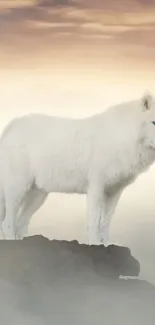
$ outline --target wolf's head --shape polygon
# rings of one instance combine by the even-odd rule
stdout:
[[[153,148],[155,151],[155,101],[151,95],[149,94],[142,96],[141,102],[140,129],[140,140],[145,147],[152,150]]]

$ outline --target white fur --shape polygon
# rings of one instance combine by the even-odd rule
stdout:
[[[139,100],[126,103],[110,108],[104,113],[87,118],[75,120],[36,114],[24,116],[14,120],[5,128],[0,140],[0,220],[1,238],[10,239],[23,238],[27,232],[29,222],[32,216],[41,206],[50,192],[87,194],[88,212],[88,222],[89,244],[98,244],[103,243],[107,245],[108,241],[110,221],[122,192],[127,185],[133,182],[138,175],[149,167],[155,161],[155,127],[152,123],[155,118],[155,104],[148,95]]]

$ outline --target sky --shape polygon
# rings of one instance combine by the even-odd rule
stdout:
[[[148,90],[154,94],[155,68],[155,0],[149,0],[74,0],[44,0],[40,1],[18,0],[0,0],[0,133],[9,121],[16,116],[34,112],[43,112],[53,115],[75,117],[83,117],[103,111],[109,106],[124,101],[140,97]],[[154,165],[150,171],[141,176],[134,184],[126,189],[119,203],[112,222],[111,233],[112,240],[129,246],[141,261],[143,277],[155,283],[154,271],[155,267],[154,251],[155,243],[155,169]],[[30,230],[31,234],[39,232],[51,238],[66,239],[77,239],[82,242],[86,241],[85,223],[86,211],[85,197],[59,195],[50,196],[45,204],[32,219]]]

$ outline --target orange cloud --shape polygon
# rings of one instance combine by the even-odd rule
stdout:
[[[155,53],[154,39],[155,29],[155,5],[150,1],[146,2],[143,0],[136,1],[131,0],[127,1],[120,0],[116,1],[112,0],[88,0],[74,1],[74,6],[71,5],[73,1],[64,1],[62,6],[53,5],[62,3],[62,1],[51,1],[52,6],[41,6],[38,1],[28,1],[29,5],[24,8],[24,2],[20,1],[16,1],[16,8],[11,5],[12,1],[10,0],[10,8],[5,11],[1,11],[0,22],[3,33],[1,39],[1,64],[12,64],[9,62],[18,62],[24,60],[30,62],[33,60],[39,64],[44,64],[49,61],[51,65],[59,60],[64,63],[73,61],[75,65],[82,64],[99,65],[109,66],[113,64],[119,66],[119,62],[128,65],[129,63],[144,66],[155,65],[154,61]],[[3,3],[3,9],[6,2],[0,0],[0,4]],[[5,21],[3,14],[5,14]]]

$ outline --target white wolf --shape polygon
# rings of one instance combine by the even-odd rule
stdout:
[[[155,160],[155,110],[155,102],[149,93],[138,100],[121,104],[110,108],[103,113],[82,119],[71,119],[54,117],[38,114],[27,115],[13,120],[5,129],[0,140],[0,220],[1,238],[10,239],[22,239],[27,233],[28,225],[32,216],[42,205],[50,192],[87,194],[88,216],[88,230],[89,244],[98,245],[102,243],[108,246],[110,221],[118,201],[125,187],[134,181],[137,176],[148,168]]]

